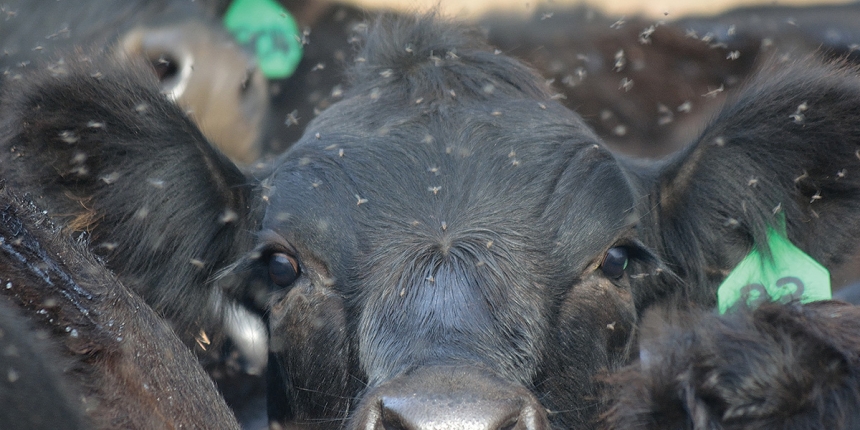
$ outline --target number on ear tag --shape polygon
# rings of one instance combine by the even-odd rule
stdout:
[[[773,260],[764,258],[755,245],[751,251],[732,271],[720,286],[717,292],[718,306],[721,314],[743,306],[754,307],[766,301],[788,302],[792,300],[798,300],[803,303],[831,299],[830,273],[825,267],[791,243],[786,236],[770,227],[767,237]]]

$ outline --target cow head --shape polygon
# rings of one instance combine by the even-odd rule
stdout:
[[[275,417],[309,423],[346,417],[358,406],[350,425],[423,427],[439,422],[453,429],[479,425],[494,428],[544,428],[548,421],[580,425],[598,409],[597,395],[590,375],[625,361],[635,315],[634,276],[658,275],[660,264],[636,236],[637,200],[625,172],[578,116],[558,104],[532,71],[508,57],[496,54],[458,28],[424,18],[380,23],[386,30],[373,32],[352,75],[353,88],[344,100],[322,113],[261,186],[265,214],[256,248],[249,257],[267,284],[257,302],[268,311],[273,364],[282,371],[273,389],[284,403],[270,404]]]
[[[674,159],[654,166],[618,159],[607,151],[577,115],[561,106],[527,67],[488,49],[459,29],[426,17],[406,21],[382,20],[371,34],[351,73],[352,88],[345,98],[320,115],[262,184],[263,222],[255,250],[247,257],[257,277],[258,304],[268,310],[273,372],[269,412],[274,420],[324,427],[425,429],[582,427],[591,425],[601,403],[594,375],[629,359],[638,312],[656,302],[713,304],[716,286],[782,212],[788,215],[789,234],[803,244],[813,244],[799,227],[810,213],[828,220],[856,206],[835,198],[825,212],[815,212],[813,192],[854,187],[854,182],[835,183],[839,165],[857,164],[853,144],[831,143],[825,156],[805,142],[830,126],[819,122],[843,107],[815,102],[821,110],[805,112],[807,123],[794,125],[789,116],[811,95],[792,90],[790,79],[813,82],[825,69],[778,77],[782,83],[757,88],[721,116],[697,143]],[[852,241],[822,241],[828,253]],[[842,222],[837,228],[856,232],[856,223]],[[805,171],[813,184],[793,180]],[[819,252],[817,257],[832,265],[836,261]],[[782,144],[786,154],[767,155]]]

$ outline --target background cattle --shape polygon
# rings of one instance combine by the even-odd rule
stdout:
[[[472,18],[494,47],[535,67],[552,85],[560,102],[577,112],[613,150],[636,156],[662,157],[686,145],[726,99],[725,95],[742,85],[763,62],[771,58],[800,58],[813,52],[832,58],[846,57],[855,62],[856,45],[860,40],[856,24],[860,8],[855,4],[802,7],[744,7],[715,16],[655,17],[608,15],[593,7],[542,3],[529,14],[498,13]],[[374,12],[339,2],[282,0],[307,34],[304,55],[294,77],[272,82],[273,132],[264,152],[278,154],[298,140],[309,121],[343,95],[342,75],[363,36],[362,30]]]
[[[250,163],[259,155],[261,142],[266,134],[266,118],[269,101],[266,82],[252,54],[240,47],[221,25],[220,16],[226,6],[217,0],[195,1],[173,0],[139,1],[109,0],[13,0],[5,2],[0,10],[0,48],[4,54],[0,58],[3,85],[15,85],[28,70],[48,68],[55,73],[64,73],[66,61],[75,61],[72,57],[94,54],[96,49],[103,52],[112,51],[119,56],[146,60],[137,64],[153,71],[159,79],[162,91],[186,110],[211,141],[232,159],[244,164]]]
[[[492,15],[477,19],[493,45],[532,64],[556,87],[563,103],[578,112],[612,148],[633,155],[660,156],[670,153],[694,137],[694,131],[718,107],[727,92],[749,76],[764,56],[796,55],[817,50],[839,56],[853,53],[857,6],[849,5],[800,8],[783,7],[747,8],[714,17],[693,17],[677,20],[606,16],[594,8],[544,5],[530,16]],[[66,0],[6,3],[6,23],[1,27],[6,55],[0,62],[13,78],[21,68],[41,67],[69,54],[73,46],[106,46],[115,41],[133,55],[147,58],[156,68],[165,91],[173,94],[213,142],[234,160],[246,165],[262,153],[270,156],[282,152],[300,137],[308,121],[343,95],[342,74],[362,37],[361,30],[373,12],[352,5],[323,1],[282,1],[303,30],[304,55],[296,71],[288,78],[272,79],[270,91],[249,55],[239,49],[218,22],[231,3],[225,0],[182,2],[162,0],[148,3],[93,0],[72,9]],[[267,104],[273,105],[273,116],[266,116]]]

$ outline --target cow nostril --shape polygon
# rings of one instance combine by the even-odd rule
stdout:
[[[385,407],[383,403],[381,406],[380,421],[381,426],[377,426],[384,430],[417,430],[414,423],[410,422],[409,418],[402,416],[396,411]]]
[[[476,397],[462,393],[453,393],[449,396],[435,396],[411,395],[407,397],[385,397],[381,399],[378,423],[369,427],[378,429],[391,430],[531,430],[543,429],[542,426],[529,425],[527,417],[530,407],[521,408],[524,399],[516,397],[504,399],[492,399]]]

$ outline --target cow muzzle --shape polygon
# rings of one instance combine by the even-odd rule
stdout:
[[[366,395],[358,409],[350,427],[357,430],[541,430],[549,428],[546,411],[528,389],[522,386],[508,382],[490,373],[474,367],[464,366],[429,366],[419,368],[381,384]]]

